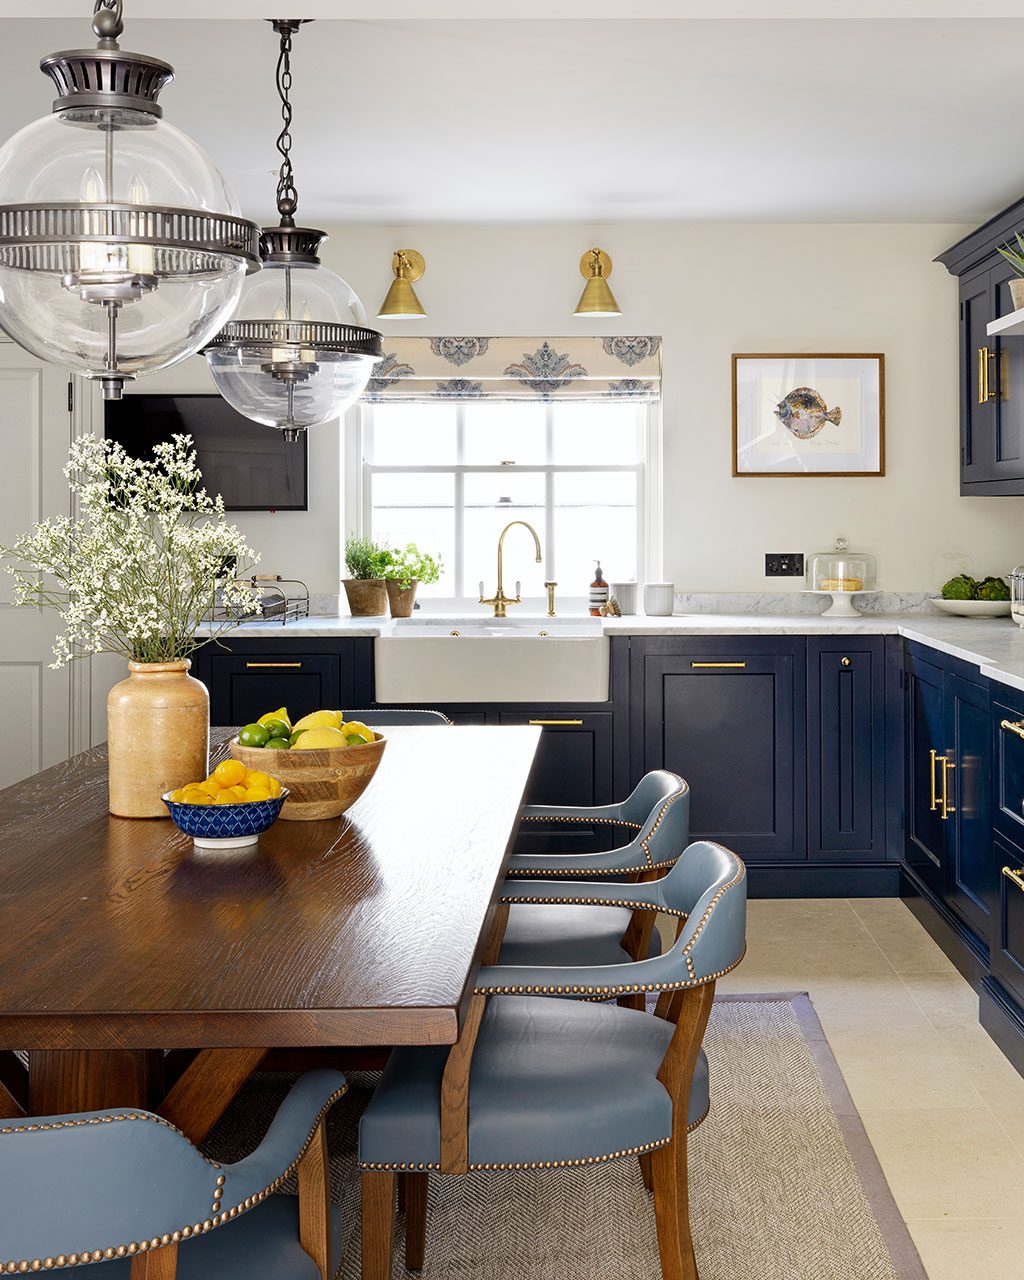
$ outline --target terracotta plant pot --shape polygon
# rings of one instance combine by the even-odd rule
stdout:
[[[352,617],[386,616],[388,609],[388,597],[384,579],[343,579],[342,584],[344,588]]]
[[[387,580],[386,585],[391,615],[395,617],[411,617],[413,612],[418,580],[412,580],[409,586],[404,589],[398,581]]]
[[[109,772],[109,811],[116,816],[135,818],[167,818],[167,810],[161,799],[163,793],[207,777],[209,749],[209,696],[206,686],[188,674],[191,664],[188,659],[163,663],[128,663],[129,676],[110,690],[107,703]]]
[[[230,755],[252,769],[263,770],[279,780],[289,793],[279,817],[284,820],[320,820],[339,817],[358,800],[368,786],[378,768],[386,743],[384,736],[375,731],[375,742],[343,747],[302,750],[269,750],[242,746],[235,737],[229,744]]]
[[[1013,278],[1008,282],[1014,309],[1018,310],[1024,309],[1024,278]]]

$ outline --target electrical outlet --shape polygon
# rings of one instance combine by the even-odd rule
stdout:
[[[793,577],[804,576],[804,557],[802,553],[766,553],[765,558],[765,576],[770,577],[788,576]]]

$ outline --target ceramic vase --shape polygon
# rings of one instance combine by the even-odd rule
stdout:
[[[386,616],[388,609],[388,596],[385,581],[381,579],[342,579],[351,615],[356,617],[377,616]]]
[[[1014,308],[1018,310],[1024,309],[1024,278],[1012,278],[1008,283]]]
[[[386,585],[391,615],[397,618],[406,618],[412,616],[414,606],[418,580],[413,580],[408,587],[403,588],[398,581],[387,580]]]
[[[209,696],[206,686],[188,674],[191,664],[188,659],[162,663],[128,663],[129,677],[111,688],[107,704],[109,773],[109,810],[116,816],[135,818],[167,817],[167,810],[161,799],[162,793],[207,777],[209,749]]]

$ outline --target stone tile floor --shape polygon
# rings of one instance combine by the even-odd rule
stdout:
[[[977,996],[898,899],[753,900],[749,903],[748,954],[742,966],[718,984],[721,992],[808,991],[931,1280],[1017,1280],[1024,1277],[1024,1081],[979,1025]]]

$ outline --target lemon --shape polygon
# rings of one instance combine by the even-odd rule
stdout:
[[[271,779],[267,773],[257,770],[247,770],[244,784],[248,790],[252,788],[263,789],[269,791]]]
[[[269,780],[270,782],[270,794],[271,798],[277,798],[281,795],[282,789],[280,782],[275,778],[271,777]]]
[[[321,710],[309,714],[301,719],[292,726],[292,732],[322,728],[340,729],[343,722],[341,711]]]
[[[182,803],[186,802],[186,791],[182,788],[172,791],[169,797],[170,801],[176,803]]]
[[[247,774],[246,768],[242,762],[234,759],[227,759],[218,763],[211,776],[223,787],[230,787],[244,782]]]
[[[275,711],[267,713],[259,717],[256,723],[264,725],[273,720],[282,722],[291,729],[291,723],[287,708],[281,707]]]
[[[184,803],[192,805],[211,805],[215,803],[214,798],[205,791],[198,790],[188,791]]]
[[[336,727],[325,727],[309,727],[298,740],[292,750],[317,749],[344,747],[348,744],[345,735]]]
[[[222,789],[220,785],[215,779],[211,777],[199,785],[199,790],[205,792],[215,799]]]
[[[238,797],[234,795],[231,790],[222,790],[213,800],[214,805],[233,805],[239,803]]]
[[[271,798],[269,788],[250,787],[245,790],[244,799],[247,802],[257,802],[266,801]]]

